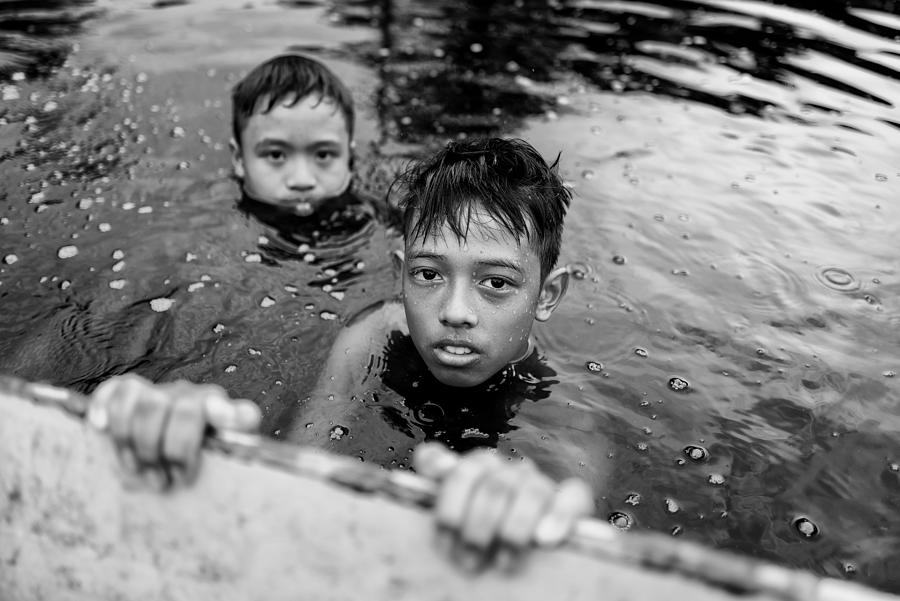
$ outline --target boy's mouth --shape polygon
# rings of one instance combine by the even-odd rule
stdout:
[[[434,355],[437,362],[445,366],[459,368],[466,367],[478,361],[480,354],[477,350],[467,345],[455,344],[451,342],[443,341],[436,344],[433,348]]]
[[[294,203],[291,207],[295,214],[302,217],[308,217],[314,213],[314,208],[311,202],[305,201]]]

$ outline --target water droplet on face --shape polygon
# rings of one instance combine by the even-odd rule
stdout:
[[[270,296],[266,295],[260,302],[260,306],[264,308],[270,307],[276,303],[276,300]]]
[[[683,448],[683,454],[693,462],[700,463],[708,461],[710,455],[708,450],[705,447],[697,445],[689,445]]]
[[[585,365],[588,371],[596,373],[602,372],[603,368],[603,364],[599,362],[593,361],[588,361]]]
[[[648,352],[647,350],[640,347],[636,347],[633,351],[635,355],[640,357],[643,358],[647,358],[648,356]]]
[[[792,526],[803,538],[808,539],[816,538],[819,534],[819,527],[806,516],[796,517],[792,522]]]
[[[335,425],[329,432],[329,440],[341,440],[343,436],[349,433],[349,429],[343,426]]]
[[[623,512],[616,511],[611,513],[610,513],[607,519],[610,524],[621,530],[628,530],[633,526],[634,522],[633,518],[629,515]]]
[[[666,511],[673,514],[679,511],[680,507],[676,501],[670,498],[665,498]]]
[[[589,180],[593,179],[595,175],[594,171],[590,169],[587,169],[583,171],[581,175],[583,179],[588,180]]]
[[[617,265],[623,265],[626,263],[626,259],[624,256],[620,255],[616,255],[612,257],[612,262]]]
[[[327,311],[322,311],[320,314],[320,318],[327,321],[336,320],[338,317],[338,315],[334,313]]]
[[[639,505],[641,501],[641,497],[640,493],[633,492],[629,494],[627,498],[625,499],[625,503],[630,505],[635,506]]]
[[[679,392],[683,393],[690,392],[691,388],[690,384],[684,379],[680,377],[676,376],[671,378],[668,382],[668,387],[675,392]]]
[[[887,175],[879,173],[876,173],[875,176],[876,181],[881,182],[886,182],[888,179]]]

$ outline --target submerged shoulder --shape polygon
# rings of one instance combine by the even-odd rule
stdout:
[[[374,352],[376,347],[386,345],[392,333],[398,331],[404,334],[408,333],[405,314],[402,304],[399,300],[388,300],[371,304],[351,317],[339,333],[335,343],[335,351],[344,353],[363,354]]]

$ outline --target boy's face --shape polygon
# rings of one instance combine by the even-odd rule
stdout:
[[[332,100],[311,94],[291,106],[285,102],[280,103],[267,113],[255,112],[247,122],[239,140],[232,140],[232,157],[235,175],[242,180],[245,193],[255,200],[284,208],[301,216],[308,216],[314,213],[324,200],[339,195],[347,189],[351,178],[350,163],[351,154],[348,128],[343,114]]]
[[[467,239],[459,241],[447,225],[434,235],[407,241],[403,269],[403,300],[411,338],[432,374],[444,384],[461,387],[475,386],[482,383],[512,362],[524,358],[534,320],[547,320],[565,292],[568,275],[565,269],[557,269],[542,282],[540,260],[531,244],[517,239],[481,209],[475,209],[472,213]]]

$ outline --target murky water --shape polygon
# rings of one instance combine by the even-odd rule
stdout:
[[[117,0],[104,2],[20,2],[0,7],[0,173],[0,370],[88,390],[109,375],[133,369],[155,379],[182,377],[223,384],[232,394],[256,399],[267,410],[266,429],[274,435],[292,423],[340,322],[369,301],[396,291],[386,254],[398,241],[390,229],[371,227],[343,247],[284,253],[267,223],[238,206],[236,185],[227,178],[228,90],[247,68],[289,47],[323,57],[351,86],[360,105],[358,133],[364,187],[381,190],[393,164],[460,133],[490,133],[525,137],[549,157],[561,150],[564,173],[576,192],[561,258],[580,264],[582,275],[550,323],[537,331],[540,348],[560,380],[550,399],[524,406],[500,446],[534,456],[552,471],[591,474],[590,465],[556,465],[549,457],[573,441],[607,440],[617,470],[597,509],[618,524],[653,529],[900,592],[900,578],[892,567],[900,557],[900,273],[900,165],[900,8],[893,1],[819,2],[701,1],[327,2]],[[540,448],[523,443],[526,431],[541,434]]]

